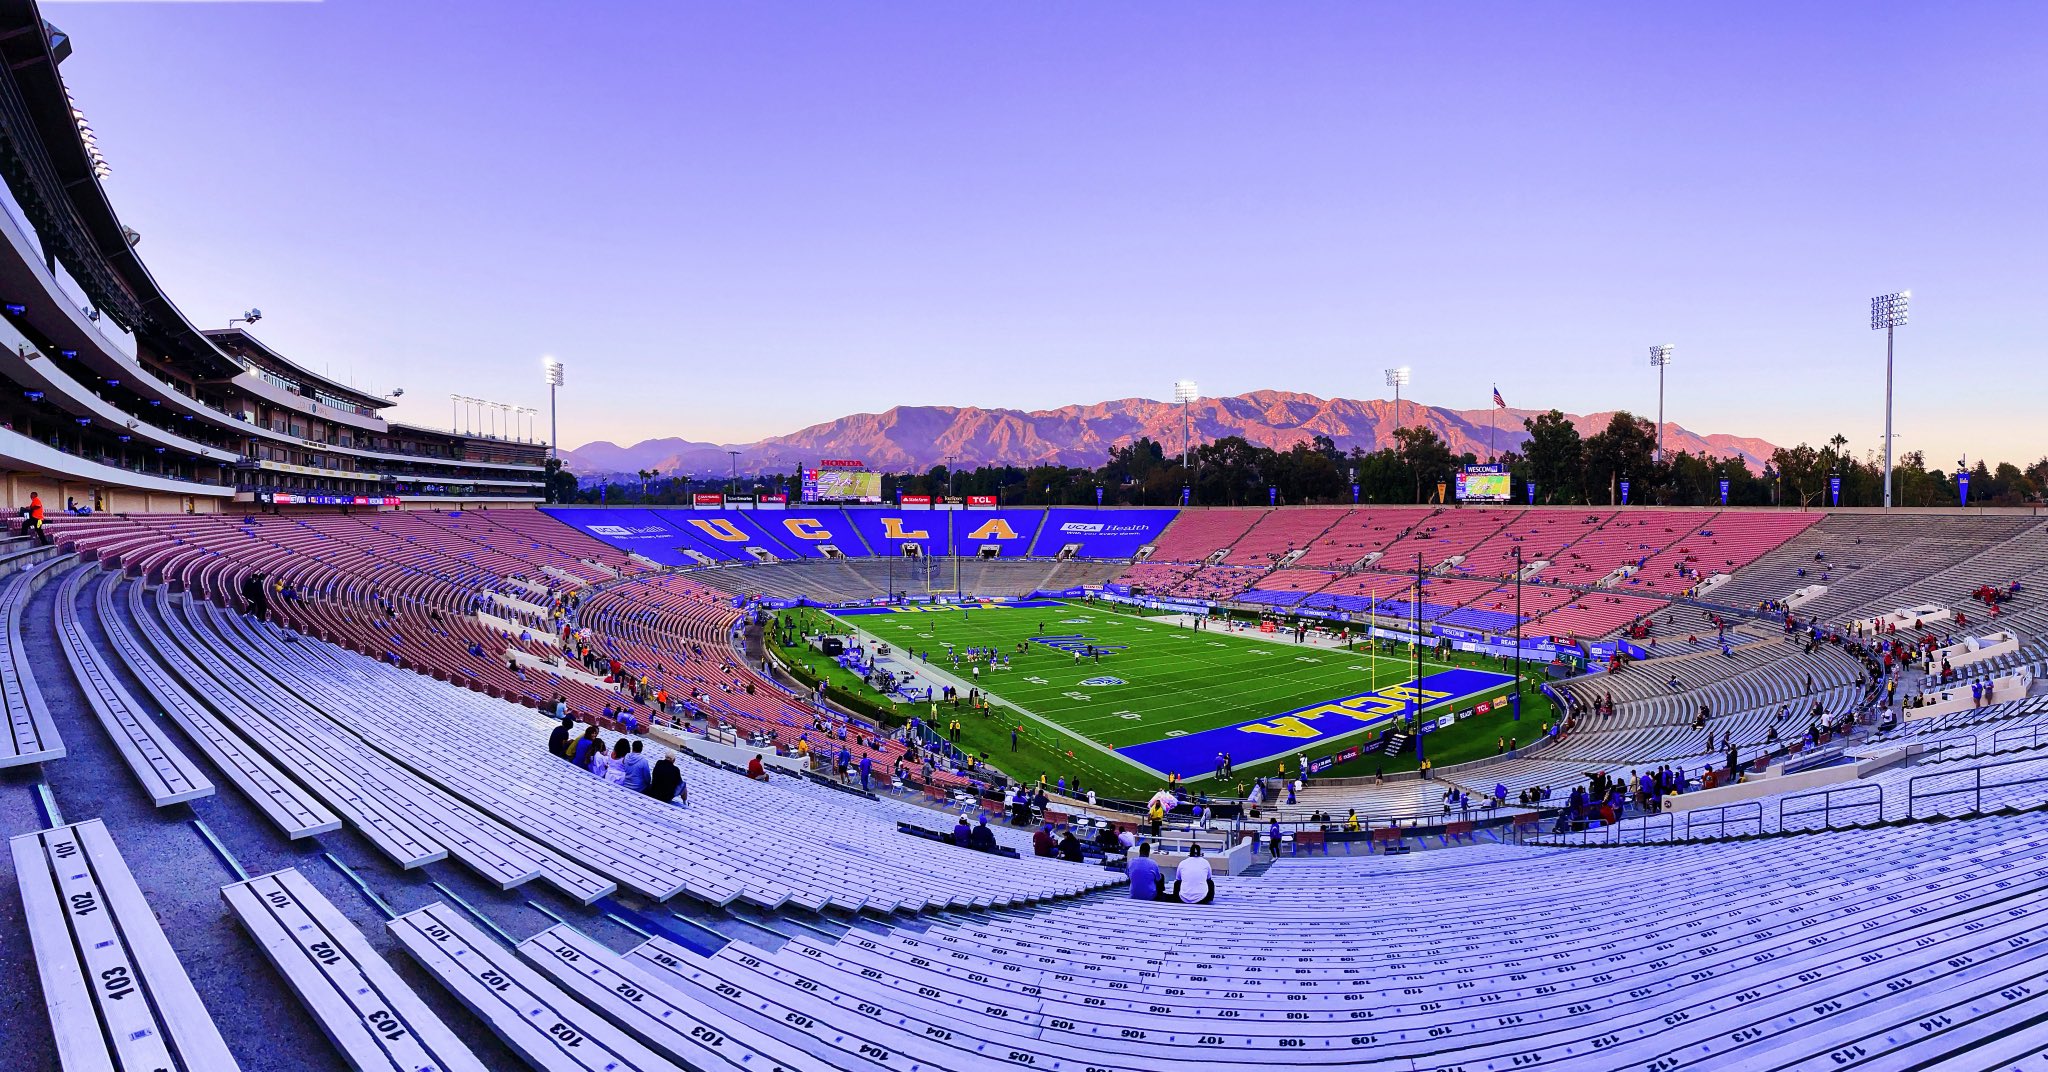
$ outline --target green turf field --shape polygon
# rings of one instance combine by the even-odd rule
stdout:
[[[1053,607],[934,608],[833,618],[818,610],[785,611],[809,628],[864,633],[900,651],[927,652],[930,664],[974,685],[966,661],[955,668],[947,646],[994,648],[1011,657],[1012,669],[983,668],[978,685],[998,703],[1029,713],[981,720],[960,711],[965,744],[1016,776],[1033,777],[1041,770],[1120,795],[1139,795],[1157,787],[1159,777],[1115,755],[1117,748],[1280,715],[1299,708],[1412,681],[1415,667],[1405,652],[1382,654],[1304,645],[1219,630],[1195,631],[1168,621],[1075,602]],[[1440,764],[1494,753],[1495,730],[1474,724],[1504,722],[1480,717],[1429,736],[1433,762]],[[1117,650],[1082,660],[1031,638],[1070,635]],[[1410,755],[1371,758],[1371,765],[1331,774],[1369,774],[1375,765],[1392,771],[1414,766]],[[1450,662],[1425,657],[1422,673],[1477,664],[1469,656]],[[1253,771],[1241,758],[1237,776],[1272,773],[1272,759]],[[1023,725],[1018,756],[1010,756],[1010,726]],[[1192,780],[1212,773],[1206,767],[1179,772]],[[1343,746],[1318,742],[1316,755]],[[1532,742],[1537,734],[1533,722],[1521,738]],[[942,710],[941,725],[957,716]]]

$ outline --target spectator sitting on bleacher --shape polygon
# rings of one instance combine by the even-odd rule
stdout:
[[[1161,894],[1162,876],[1158,865],[1150,859],[1151,846],[1147,842],[1136,847],[1137,855],[1129,860],[1126,869],[1129,880],[1130,898],[1142,900],[1157,900]]]
[[[1059,858],[1072,862],[1083,862],[1083,846],[1070,826],[1064,833],[1059,845]]]
[[[765,767],[759,754],[751,756],[746,769],[747,777],[756,780],[765,782],[769,780]]]
[[[649,781],[649,766],[643,754],[643,741],[633,739],[628,750],[619,763],[620,775],[617,781],[625,788],[634,792],[645,792]],[[620,744],[624,747],[628,743],[625,738],[621,738]]]
[[[1052,824],[1045,823],[1033,834],[1033,843],[1034,855],[1041,857],[1051,857],[1055,855],[1055,843],[1052,834]]]
[[[986,816],[984,814],[969,835],[968,847],[978,851],[993,853],[997,851],[997,842],[992,830],[988,825]]]
[[[1175,883],[1175,894],[1184,904],[1207,904],[1213,901],[1215,893],[1212,864],[1204,858],[1202,846],[1198,843],[1190,845],[1190,854],[1180,862],[1176,870]]]
[[[547,743],[547,749],[550,755],[566,758],[570,755],[570,742],[574,726],[573,718],[563,715],[559,724],[550,732]]]
[[[623,773],[619,766],[620,762],[626,753],[626,739],[622,736],[612,747],[607,748],[600,739],[592,750],[591,773],[602,779],[616,783]]]
[[[673,754],[665,754],[661,760],[654,764],[648,778],[645,792],[656,799],[665,802],[672,802],[676,800],[679,791],[683,790],[683,781],[678,767],[674,760]]]
[[[588,725],[571,750],[569,757],[576,765],[585,769],[590,769],[593,759],[593,755],[602,751],[602,743],[599,737],[599,731],[597,725]]]
[[[952,834],[952,839],[955,844],[964,847],[968,847],[972,834],[972,829],[969,825],[967,815],[963,812],[959,816]]]

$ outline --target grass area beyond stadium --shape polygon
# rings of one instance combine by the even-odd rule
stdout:
[[[1401,728],[1415,668],[1405,646],[1379,653],[1289,642],[1289,635],[1191,629],[1170,618],[1127,613],[1108,603],[1039,603],[1034,606],[981,605],[968,609],[928,606],[839,618],[814,609],[782,612],[805,632],[860,632],[903,652],[926,652],[929,665],[973,686],[969,662],[953,665],[952,650],[995,649],[1012,661],[1009,669],[982,668],[979,685],[999,706],[989,719],[941,707],[939,726],[960,718],[963,746],[1019,778],[1063,777],[1116,798],[1140,797],[1158,786],[1171,768],[1193,781],[1211,776],[1215,751],[1232,751],[1239,779],[1270,772],[1304,752],[1313,759],[1370,742],[1387,729]],[[1426,736],[1426,752],[1437,766],[1493,754],[1499,738],[1512,735],[1529,744],[1539,736],[1548,704],[1529,704],[1525,694],[1526,724],[1511,721],[1507,713],[1470,718]],[[1491,658],[1430,653],[1422,661],[1423,686],[1455,682],[1459,690],[1445,697],[1424,696],[1426,717],[1507,695],[1511,680],[1492,677],[1503,669]],[[1415,768],[1413,745],[1392,756],[1369,754],[1325,773],[1335,776]],[[788,648],[788,656],[828,674],[834,684],[878,701],[879,696],[819,656]],[[898,713],[930,718],[929,707],[899,703]],[[1173,767],[1149,766],[1136,757],[1177,760]],[[1010,730],[1022,725],[1017,753],[1011,753]],[[1236,787],[1201,784],[1207,792],[1229,794]],[[1368,728],[1371,715],[1396,713]]]

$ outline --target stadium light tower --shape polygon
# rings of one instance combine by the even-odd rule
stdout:
[[[1659,398],[1655,461],[1660,464],[1664,461],[1664,414],[1665,370],[1672,361],[1675,348],[1674,344],[1660,344],[1650,347],[1650,365],[1658,369],[1659,383]]]
[[[559,461],[556,401],[556,391],[564,382],[564,367],[562,362],[551,355],[543,356],[543,366],[545,382],[549,388],[550,406],[550,458]]]
[[[1893,393],[1894,329],[1907,323],[1910,291],[1899,291],[1871,298],[1870,326],[1872,330],[1884,330],[1887,335],[1887,356],[1885,386],[1885,410],[1883,507],[1889,511],[1893,501]]]
[[[1196,382],[1191,380],[1181,380],[1174,383],[1173,401],[1182,407],[1184,432],[1183,443],[1183,467],[1190,465],[1192,440],[1191,423],[1191,404],[1200,398]]]
[[[732,491],[734,495],[738,494],[737,471],[737,460],[741,455],[742,451],[730,449],[726,451],[731,459],[731,475]]]
[[[1412,376],[1411,369],[1405,366],[1385,370],[1386,384],[1394,389],[1395,395],[1395,418],[1397,430],[1400,426],[1400,407],[1402,387],[1410,383]]]

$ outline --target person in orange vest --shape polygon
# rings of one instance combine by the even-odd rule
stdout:
[[[37,542],[47,542],[48,538],[44,531],[45,508],[38,493],[32,491],[29,503],[29,512],[26,532],[35,537]]]

